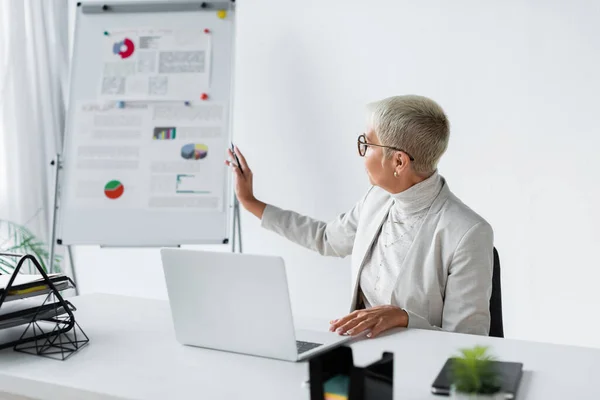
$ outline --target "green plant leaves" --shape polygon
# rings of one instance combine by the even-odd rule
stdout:
[[[49,254],[48,245],[35,236],[30,230],[23,226],[6,220],[0,220],[0,251],[5,252],[23,254],[29,254],[35,256],[45,272],[48,272],[47,262],[49,258]],[[0,257],[0,274],[10,274],[15,269],[19,259],[16,257]],[[60,263],[63,257],[55,256],[55,270],[60,270]]]
[[[456,390],[461,393],[480,394],[490,394],[497,393],[500,389],[500,383],[498,374],[495,369],[493,364],[494,358],[488,354],[488,347],[480,346],[476,346],[471,348],[460,349],[460,357],[456,357],[452,359],[452,367],[450,373],[450,378]]]

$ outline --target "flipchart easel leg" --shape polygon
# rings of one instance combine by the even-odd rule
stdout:
[[[50,245],[48,265],[49,267],[49,273],[54,273],[55,255],[57,242],[56,233],[58,214],[60,190],[60,173],[62,169],[62,163],[60,154],[56,154],[56,160],[51,162],[51,165],[55,167],[54,197],[52,211],[52,221],[50,239]],[[75,263],[71,246],[67,246],[67,250],[71,267],[71,276],[75,287],[74,289],[77,296],[79,294],[78,283],[76,277],[76,272]]]
[[[240,206],[239,201],[234,194],[233,215],[232,243],[232,252],[237,252],[241,253],[243,252],[241,232]]]

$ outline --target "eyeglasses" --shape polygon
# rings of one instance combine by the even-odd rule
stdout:
[[[409,158],[412,162],[415,159],[408,153],[402,149],[397,148],[389,146],[380,145],[369,143],[367,142],[366,135],[364,134],[360,134],[362,135],[359,135],[357,143],[358,147],[358,152],[361,157],[364,157],[369,146],[373,146],[378,147],[392,149],[398,151],[404,152]]]

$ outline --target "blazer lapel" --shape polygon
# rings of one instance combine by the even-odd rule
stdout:
[[[352,277],[353,297],[351,305],[352,310],[355,307],[357,298],[357,292],[360,274],[368,254],[378,236],[378,234],[393,204],[393,199],[390,195],[390,197],[379,210],[374,213],[372,218],[367,223],[360,239],[355,241],[355,250],[353,254],[353,272]]]
[[[402,268],[401,268],[394,285],[394,289],[391,294],[390,302],[392,301],[396,293],[396,289],[400,286],[399,282],[406,277],[406,274],[413,274],[413,268],[422,268],[422,260],[417,258],[422,254],[421,250],[424,244],[428,248],[433,236],[433,233],[428,223],[432,215],[438,214],[450,195],[449,187],[442,176],[443,183],[442,188],[432,203],[424,219],[415,236],[413,241],[408,250],[404,259]]]
[[[378,238],[378,234],[394,202],[392,196],[379,208],[371,213],[372,217],[365,221],[365,229],[355,241],[352,264],[352,279],[351,283],[353,291],[351,306],[351,312],[356,308],[358,289],[361,272],[368,255],[372,248],[374,241]],[[439,212],[451,194],[448,185],[442,176],[443,184],[442,189],[432,204],[425,219],[426,221],[431,215]],[[404,263],[413,263],[415,255],[415,242],[423,240],[423,226],[421,226],[410,249],[409,249],[406,257]]]

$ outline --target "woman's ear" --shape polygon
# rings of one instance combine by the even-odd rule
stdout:
[[[396,166],[402,167],[403,165],[403,153],[398,151],[396,154]]]

